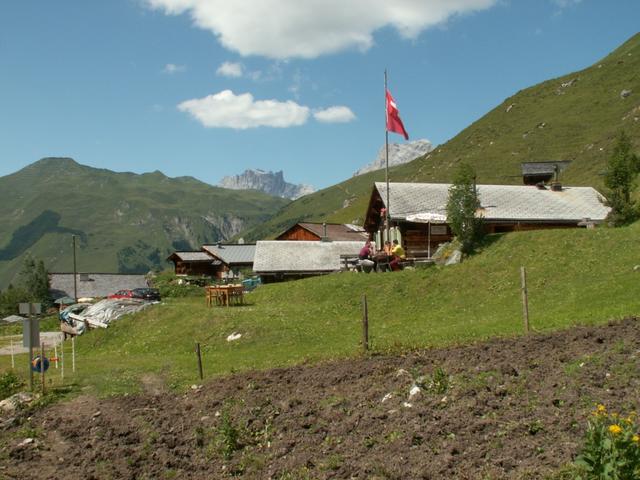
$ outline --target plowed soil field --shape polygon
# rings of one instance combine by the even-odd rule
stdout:
[[[490,341],[467,346],[413,352],[400,356],[379,356],[291,368],[238,374],[212,381],[179,394],[164,389],[162,378],[146,378],[147,393],[103,399],[83,396],[11,419],[4,418],[0,456],[0,479],[123,479],[162,478],[216,479],[221,478],[278,479],[543,479],[572,461],[579,450],[589,414],[599,402],[612,411],[628,412],[637,409],[640,398],[640,323],[634,318],[600,327],[578,327],[556,333]]]

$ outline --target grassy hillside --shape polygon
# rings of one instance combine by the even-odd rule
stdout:
[[[528,161],[572,160],[571,166],[563,173],[562,180],[568,184],[601,187],[603,171],[617,132],[623,129],[629,134],[636,148],[640,150],[640,34],[637,34],[612,53],[589,68],[547,81],[516,93],[433,152],[410,163],[392,169],[390,175],[393,181],[425,181],[448,182],[457,165],[463,161],[472,164],[477,171],[479,183],[521,184],[520,163]],[[345,222],[362,221],[373,182],[384,178],[384,172],[373,173],[354,178],[293,202],[268,222],[245,234],[246,237],[257,238],[275,234],[286,226],[303,219]],[[623,90],[631,90],[631,94],[625,98],[620,95]],[[477,94],[482,95],[481,85]]]
[[[141,377],[148,373],[158,374],[170,385],[181,386],[198,381],[193,342],[202,343],[206,377],[249,369],[259,369],[360,355],[361,294],[367,293],[369,304],[371,344],[374,352],[382,353],[428,346],[437,346],[470,342],[489,337],[522,334],[523,326],[520,298],[520,265],[527,266],[531,323],[536,331],[560,329],[577,324],[593,324],[640,313],[640,271],[633,270],[640,262],[640,227],[640,223],[622,229],[558,230],[513,233],[491,236],[482,253],[457,266],[379,274],[342,273],[294,282],[262,286],[247,296],[248,306],[229,308],[206,308],[203,298],[171,299],[134,317],[122,319],[107,330],[94,331],[78,339],[79,355],[77,381],[103,393],[135,390]],[[234,331],[243,335],[238,341],[227,342],[226,337]],[[0,365],[7,368],[9,359],[0,357]]]
[[[26,250],[44,260],[50,271],[70,271],[72,267],[71,234],[79,236],[78,269],[109,272],[145,272],[152,268],[166,268],[165,258],[176,249],[198,248],[203,242],[213,242],[229,238],[243,229],[261,222],[272,215],[289,201],[253,191],[236,191],[213,187],[190,177],[169,178],[159,172],[143,174],[119,173],[80,165],[71,159],[51,158],[41,160],[13,174],[0,178],[0,288],[5,287],[19,269]]]

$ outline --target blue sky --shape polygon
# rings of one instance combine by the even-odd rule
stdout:
[[[3,0],[0,4],[0,175],[7,175],[45,156],[70,156],[82,164],[119,171],[145,172],[159,170],[170,176],[190,175],[211,184],[249,168],[284,171],[286,180],[322,188],[344,180],[375,157],[384,140],[384,107],[383,70],[388,68],[390,85],[411,140],[426,138],[436,144],[443,143],[517,90],[591,65],[638,31],[639,0],[296,0]],[[405,142],[400,135],[391,134],[391,141]]]

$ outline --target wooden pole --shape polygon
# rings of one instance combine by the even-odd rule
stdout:
[[[75,353],[75,334],[72,338],[72,371],[75,375],[76,368]]]
[[[30,312],[28,317],[29,321],[29,326],[30,324],[29,331],[28,345],[29,353],[28,361],[29,371],[29,385],[30,391],[33,391],[34,385],[34,376],[31,363],[33,359],[33,341],[32,343],[33,335],[33,325],[32,316]],[[30,311],[31,313],[31,306]]]
[[[15,359],[13,341],[11,338],[10,342],[11,356],[11,361],[12,369],[15,369]]]
[[[72,234],[73,252],[73,275],[74,297],[74,302],[78,303],[77,302],[78,300],[77,289],[77,274],[76,251],[76,236]]]
[[[520,273],[521,271],[521,287],[522,295],[523,313],[525,333],[529,333],[530,329],[529,319],[528,300],[527,284],[526,275],[526,270],[524,266],[521,266]]]
[[[366,294],[363,294],[362,299],[362,307],[363,311],[362,324],[362,341],[363,349],[366,353],[369,349],[369,345],[368,322],[368,308]]]
[[[56,360],[55,363],[55,368],[58,369],[58,357],[57,344],[54,344],[54,356]]]
[[[64,382],[64,343],[65,341],[64,336],[61,345],[61,358],[60,356],[61,362],[61,381]]]
[[[41,383],[41,392],[44,397],[45,391],[45,344],[41,343],[40,363]]]
[[[203,371],[201,353],[200,343],[196,343],[196,348],[195,346],[197,356],[198,368],[200,380],[203,380]]]

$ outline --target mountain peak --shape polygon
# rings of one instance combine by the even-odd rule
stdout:
[[[219,186],[225,188],[237,190],[246,190],[251,189],[258,190],[271,195],[294,200],[315,191],[312,186],[303,184],[297,185],[289,183],[284,180],[284,175],[282,170],[275,172],[258,169],[248,169],[240,175],[226,176],[220,181]]]
[[[28,166],[27,168],[43,168],[41,167],[50,168],[52,167],[57,168],[73,168],[82,166],[72,158],[68,157],[45,157]]]
[[[430,152],[433,150],[433,146],[429,140],[423,139],[417,140],[401,144],[397,143],[389,143],[389,166],[397,166],[409,162]],[[376,158],[374,161],[355,172],[353,176],[358,176],[365,173],[385,168],[385,157],[386,153],[384,144],[380,149]]]

